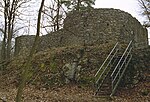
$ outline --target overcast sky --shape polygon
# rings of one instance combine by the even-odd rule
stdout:
[[[136,17],[142,24],[143,20],[142,17],[140,15],[140,7],[138,3],[138,0],[96,0],[95,5],[96,3],[95,7],[98,8],[113,8],[120,9],[129,13],[134,17]]]
[[[134,17],[136,17],[142,24],[144,20],[142,16],[140,16],[140,7],[138,3],[138,0],[96,0],[95,5],[94,7],[97,8],[113,8],[120,9],[129,13]],[[34,0],[32,1],[35,2],[34,9],[36,11],[39,9],[39,5],[40,0],[38,0],[39,1],[38,3],[37,1],[37,0]],[[32,20],[34,21],[38,18],[34,17],[31,16],[31,18],[29,17],[32,22]],[[37,14],[35,13],[34,12],[33,16],[37,16]],[[34,25],[36,25],[36,22],[32,23],[34,22],[31,23]],[[33,32],[37,31],[35,30],[37,29],[32,29]],[[47,1],[46,3],[50,0],[45,0]]]
[[[94,7],[97,8],[113,8],[120,9],[129,13],[134,17],[136,17],[138,20],[139,21],[142,23],[143,23],[144,19],[141,15],[140,17],[141,12],[139,11],[141,11],[140,8],[138,1],[139,0],[96,0],[95,5]],[[38,2],[36,2],[37,0],[33,0],[36,4],[36,5],[39,4],[40,4],[40,2],[36,3]],[[36,10],[40,9],[39,8],[39,6],[40,5],[36,6]],[[50,2],[48,1],[50,0],[46,0],[45,4],[46,3]],[[39,0],[37,1],[41,1]]]

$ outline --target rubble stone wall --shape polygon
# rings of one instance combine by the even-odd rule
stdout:
[[[0,62],[2,59],[2,55],[1,57],[2,49],[2,41],[0,41]]]
[[[103,44],[108,43],[112,44],[118,42],[122,43],[120,44],[125,44],[129,43],[130,40],[133,40],[135,48],[140,48],[138,49],[144,48],[148,46],[148,34],[147,29],[142,26],[136,18],[132,17],[129,13],[116,9],[90,9],[92,10],[88,10],[77,12],[78,11],[71,12],[69,13],[64,21],[64,25],[63,29],[60,30],[46,35],[41,36],[38,50],[40,51],[44,50],[48,48],[57,47],[69,46],[78,45],[85,45],[90,46]],[[16,51],[15,49],[16,54],[18,53],[25,47],[28,49],[32,45],[34,36],[28,35],[24,36],[23,36],[16,38]]]

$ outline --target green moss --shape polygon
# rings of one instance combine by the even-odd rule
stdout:
[[[40,70],[44,72],[46,69],[46,68],[44,63],[41,63],[40,68]]]
[[[140,92],[142,96],[147,96],[148,95],[150,91],[147,89],[142,89],[144,90],[140,90],[142,91]]]
[[[57,73],[58,71],[57,65],[56,62],[52,61],[52,63],[51,61],[49,66],[51,69],[52,74],[53,73]]]
[[[81,77],[78,82],[80,85],[89,86],[93,85],[94,83],[94,79],[95,78],[91,77],[83,76],[85,77]]]

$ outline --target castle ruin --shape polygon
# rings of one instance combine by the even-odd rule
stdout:
[[[77,12],[78,11],[71,12],[69,13],[64,21],[64,27],[58,31],[54,32],[49,33],[51,34],[44,35],[40,37],[40,43],[37,51],[41,51],[49,48],[56,47],[60,47],[78,45],[85,45],[89,46],[105,44],[105,43],[109,44],[115,44],[117,41],[121,44],[125,44],[132,40],[134,43],[134,48],[139,49],[148,47],[148,34],[147,29],[143,27],[137,19],[133,17],[128,13],[120,10],[118,9],[109,9],[106,8],[102,9],[94,9]],[[30,35],[24,35],[16,38],[15,51],[16,54],[20,53],[20,52],[23,48],[30,49],[32,44],[33,44],[34,38],[36,36]]]

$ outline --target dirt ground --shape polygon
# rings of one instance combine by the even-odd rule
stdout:
[[[148,72],[144,75],[146,75],[146,79],[140,82],[131,88],[132,87],[128,88],[124,87],[125,88],[119,88],[116,95],[112,97],[104,96],[94,96],[94,91],[92,88],[75,85],[67,85],[59,87],[55,87],[47,89],[45,88],[38,88],[34,86],[29,85],[25,87],[23,97],[22,96],[23,102],[150,102],[150,92],[149,94],[150,88],[150,73]],[[3,77],[1,73],[0,80],[0,102],[5,102],[1,100],[6,100],[6,102],[13,102],[14,102],[17,91],[17,89],[15,86],[15,82],[12,77],[8,77],[4,79],[4,75]]]

